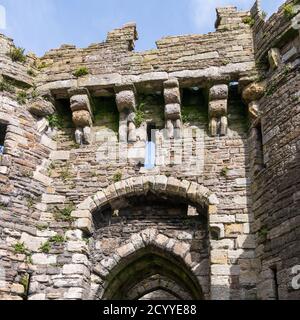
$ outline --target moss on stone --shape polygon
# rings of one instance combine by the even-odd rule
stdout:
[[[104,97],[100,98],[95,98],[94,101],[94,120],[95,126],[101,126],[106,127],[114,131],[114,132],[118,132],[119,126],[119,113],[114,98],[107,97]]]
[[[201,122],[205,121],[206,122],[208,118],[208,109],[200,106],[189,105],[191,106],[182,106],[182,111],[181,109],[183,123],[194,122]]]

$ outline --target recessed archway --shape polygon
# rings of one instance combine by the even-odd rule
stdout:
[[[137,300],[150,293],[159,290],[167,292],[180,300],[200,300],[204,298],[201,286],[192,271],[191,265],[187,263],[188,259],[184,259],[189,255],[189,249],[187,245],[183,243],[177,243],[173,249],[167,249],[170,240],[159,234],[151,244],[132,253],[122,258],[116,266],[110,270],[109,274],[105,279],[105,291],[98,295],[98,298],[106,300]],[[120,253],[130,249],[130,245],[128,244],[121,248]],[[155,242],[162,241],[159,248]]]
[[[160,176],[143,176],[127,179],[113,184],[82,202],[72,214],[76,219],[75,226],[89,233],[92,240],[90,251],[92,266],[92,282],[91,299],[139,299],[152,293],[160,291],[175,298],[185,300],[209,298],[209,269],[207,261],[209,261],[209,209],[213,206],[216,213],[218,198],[205,187],[194,182],[158,175]],[[156,275],[165,280],[157,283],[151,279]],[[109,217],[107,224],[96,220],[101,217]],[[142,291],[141,288],[147,283]],[[136,288],[140,288],[137,293]]]

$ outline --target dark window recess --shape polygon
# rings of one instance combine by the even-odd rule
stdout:
[[[0,123],[0,154],[3,154],[4,152],[4,146],[6,134],[7,129],[7,125],[3,124]]]
[[[262,126],[261,123],[258,123],[255,128],[255,141],[256,155],[255,164],[257,169],[260,170],[264,168],[265,167],[264,162],[263,142]]]
[[[156,130],[157,129],[155,124],[151,123],[150,122],[147,126],[147,141],[149,142],[153,141],[151,142],[155,142],[155,137],[154,130]]]
[[[273,287],[272,285],[273,291],[273,297],[270,298],[273,298],[276,300],[279,300],[279,290],[278,275],[277,277],[278,271],[276,266],[275,266],[271,268],[272,275]]]
[[[195,87],[196,88],[184,88],[182,91],[182,105],[185,106],[198,106],[198,107],[206,105],[205,104],[205,98],[203,92],[204,91],[199,88]]]

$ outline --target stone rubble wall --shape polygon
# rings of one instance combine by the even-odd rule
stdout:
[[[5,153],[0,158],[0,262],[1,271],[5,271],[5,280],[1,279],[0,299],[22,299],[25,292],[24,286],[20,284],[23,276],[32,270],[27,253],[15,251],[15,245],[37,234],[37,229],[40,208],[37,204],[51,181],[46,172],[50,152],[56,148],[56,143],[44,134],[39,132],[37,120],[29,113],[24,105],[17,102],[17,94],[20,90],[19,83],[31,86],[34,79],[27,74],[27,69],[33,61],[30,57],[25,65],[16,62],[12,62],[6,54],[12,45],[11,40],[1,36],[0,40],[1,44],[0,48],[1,75],[7,76],[12,80],[16,81],[14,85],[15,93],[0,92],[0,123],[7,125],[7,130],[5,142]]]
[[[108,33],[107,41],[82,50],[68,44],[53,50],[40,59],[28,55],[25,64],[13,62],[6,54],[14,43],[1,35],[0,58],[1,75],[15,79],[16,93],[0,92],[0,120],[8,124],[5,146],[5,155],[1,158],[0,173],[0,257],[6,273],[6,281],[0,289],[0,299],[54,300],[59,299],[102,299],[107,280],[117,262],[122,262],[139,249],[151,245],[167,251],[182,260],[200,282],[205,299],[239,299],[274,298],[274,284],[271,280],[270,267],[277,266],[280,298],[298,298],[300,293],[290,288],[290,268],[299,262],[298,248],[299,222],[299,158],[299,72],[296,53],[289,58],[290,67],[286,68],[286,60],[278,61],[276,54],[286,53],[291,50],[291,42],[282,44],[281,51],[271,51],[275,39],[267,40],[256,34],[262,22],[256,21],[253,31],[243,20],[251,14],[230,7],[217,10],[216,32],[205,35],[170,37],[159,40],[156,49],[140,53],[133,51],[138,36],[134,23]],[[177,106],[174,124],[183,128],[199,128],[203,135],[200,145],[190,138],[184,140],[202,155],[190,167],[174,163],[166,164],[164,156],[153,171],[146,171],[139,163],[144,157],[145,123],[136,129],[130,113],[116,121],[132,134],[130,161],[116,163],[108,159],[101,161],[100,155],[107,147],[104,137],[112,144],[120,145],[113,128],[115,120],[109,112],[94,120],[89,94],[116,97],[121,89],[122,93],[116,101],[120,112],[136,112],[140,91],[158,91]],[[156,217],[151,207],[144,211],[135,205],[129,214],[123,207],[126,195],[138,196],[149,191],[150,185],[163,197],[166,189],[175,199],[180,193],[198,200],[190,203],[189,210],[201,203],[206,210],[208,223],[197,231],[185,224],[186,217],[174,207],[158,207]],[[243,113],[246,105],[239,100],[236,106],[226,105],[227,87],[231,81],[239,81],[241,91],[258,75],[254,54],[259,61],[265,55],[279,66],[264,75],[264,83],[255,84],[247,91],[251,93],[249,104],[252,126],[262,121],[265,167],[258,173],[256,169],[258,151],[253,130],[248,134]],[[184,122],[180,95],[182,88],[194,86],[209,88],[226,88],[226,96],[210,101],[210,116]],[[69,101],[71,97],[70,114],[84,111],[88,119],[83,123],[76,121],[79,140],[74,140],[75,129],[72,125],[51,130],[49,121],[55,110],[53,100],[63,98]],[[120,217],[114,217],[112,225],[95,230],[93,214],[109,203]],[[169,116],[164,104],[155,106],[145,104],[146,116],[165,126],[164,112]],[[208,125],[216,117],[221,118],[221,136],[212,136]],[[281,21],[279,30],[287,30],[281,16],[275,15],[263,27],[265,31],[272,30],[274,21]],[[17,102],[21,84],[29,87],[27,105]],[[165,145],[162,133],[158,132],[160,139],[157,148],[167,154],[174,146]],[[88,75],[78,78],[72,74],[80,67],[87,67]],[[174,78],[179,80],[171,90],[162,90]],[[221,102],[221,113],[214,114],[213,102]],[[259,11],[257,4],[251,12],[255,19]],[[82,140],[80,133],[85,134],[86,145],[78,145]],[[217,230],[219,239],[212,239],[212,230]],[[33,83],[37,88],[37,97],[32,97]],[[167,219],[172,213],[177,217],[172,223]],[[298,38],[294,37],[292,46],[298,48]],[[29,68],[34,70],[35,76],[27,74]],[[116,160],[123,155],[116,154]],[[174,155],[183,158],[188,155]]]
[[[260,147],[257,143],[257,137],[253,128],[249,137],[250,149],[250,161],[252,168],[252,190],[254,221],[253,231],[257,233],[256,256],[259,261],[258,288],[258,299],[299,299],[299,291],[292,287],[292,267],[299,265],[300,254],[299,229],[300,224],[299,215],[300,206],[299,201],[300,166],[299,157],[300,137],[299,124],[300,108],[299,92],[300,84],[299,71],[300,43],[299,30],[293,30],[292,35],[288,37],[284,35],[291,31],[291,22],[284,16],[284,9],[287,4],[295,4],[295,1],[287,1],[267,22],[260,21],[254,28],[256,55],[258,59],[269,57],[270,70],[264,75],[265,91],[263,96],[255,103],[258,111],[255,126],[258,120],[261,124],[263,139],[263,154],[259,152]],[[260,167],[254,166],[257,157],[262,159]],[[277,291],[275,281],[277,281],[278,289]],[[276,273],[277,279],[273,279]]]

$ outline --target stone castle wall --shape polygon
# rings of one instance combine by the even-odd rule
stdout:
[[[1,91],[0,122],[8,125],[4,153],[1,159],[1,183],[0,256],[6,276],[0,287],[1,299],[98,299],[143,297],[159,288],[180,299],[236,299],[277,298],[273,271],[276,266],[279,298],[299,298],[299,292],[290,287],[290,269],[300,261],[297,249],[299,199],[298,148],[299,79],[298,72],[299,34],[290,34],[281,10],[263,24],[257,3],[251,12],[239,12],[233,7],[217,9],[216,33],[165,38],[157,42],[157,49],[141,53],[133,51],[137,35],[135,24],[130,24],[109,33],[106,42],[81,49],[66,45],[49,52],[40,59],[32,55],[28,56],[25,63],[13,62],[7,55],[13,43],[1,35],[0,61],[2,81],[15,89]],[[155,166],[150,169],[144,168],[148,124],[156,124],[156,149]],[[273,20],[291,36],[279,42],[261,38],[257,29],[270,30]],[[263,129],[263,160],[259,141],[259,123]],[[244,21],[252,15],[253,29]],[[78,76],[79,67],[84,68],[84,75]],[[177,146],[186,145],[187,152]],[[257,69],[255,58],[262,66]],[[271,47],[280,42],[280,48]],[[247,114],[249,110],[250,130]]]

